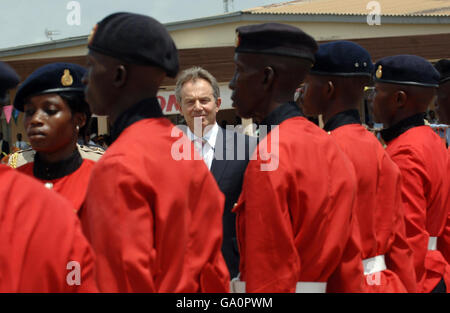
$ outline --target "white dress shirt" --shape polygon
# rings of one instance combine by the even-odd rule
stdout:
[[[206,164],[209,170],[211,170],[211,167],[214,156],[215,145],[219,128],[218,124],[216,122],[211,129],[201,138],[195,135],[188,127],[187,130],[187,135],[190,140],[194,142],[194,146],[201,156]]]

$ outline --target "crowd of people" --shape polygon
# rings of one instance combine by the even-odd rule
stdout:
[[[18,85],[13,107],[24,113],[24,126],[31,145],[10,155],[7,166],[1,164],[0,213],[0,292],[108,292],[233,293],[378,292],[421,293],[450,292],[450,151],[423,118],[437,97],[436,119],[442,124],[450,124],[450,60],[441,60],[435,65],[416,55],[389,56],[373,62],[369,52],[352,41],[337,41],[321,44],[297,27],[276,23],[240,26],[236,29],[235,72],[229,84],[233,106],[240,118],[251,118],[258,126],[258,137],[248,136],[215,121],[222,102],[219,86],[213,75],[199,66],[180,71],[177,47],[164,26],[149,16],[124,12],[111,14],[95,25],[88,40],[87,68],[71,63],[52,63],[37,69],[19,85],[20,79],[11,67],[0,62],[0,97]],[[165,77],[176,78],[175,95],[187,126],[176,126],[164,117],[156,95]],[[111,124],[111,138],[104,138],[106,150],[92,143],[85,130],[92,114],[108,116]],[[381,141],[362,123],[360,110],[367,86],[373,86],[374,94],[370,104],[376,123],[382,123]],[[323,129],[316,124],[321,115]]]

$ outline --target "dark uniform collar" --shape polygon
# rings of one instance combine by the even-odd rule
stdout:
[[[271,129],[272,124],[273,126],[281,124],[284,121],[290,118],[294,117],[303,116],[302,112],[298,106],[295,102],[288,102],[280,105],[268,115],[265,119],[261,121],[260,125],[264,125],[268,126],[268,133]]]
[[[396,138],[408,130],[415,127],[425,125],[424,119],[425,113],[420,113],[409,117],[399,122],[393,126],[389,128],[385,129],[381,131],[381,135],[384,141],[388,142]]]
[[[119,115],[112,128],[111,133],[111,138],[114,142],[119,136],[126,128],[139,121],[144,119],[151,118],[156,118],[163,117],[162,111],[158,101],[156,97],[153,97],[142,100],[135,104],[125,111]]]
[[[359,111],[355,109],[351,109],[339,113],[330,118],[325,125],[324,128],[325,131],[332,131],[342,126],[350,124],[361,124],[360,115],[359,116]]]
[[[76,171],[81,165],[83,160],[77,148],[68,158],[54,163],[48,163],[42,160],[38,152],[35,154],[34,158],[33,175],[37,178],[44,180],[51,180],[60,178],[68,175]]]

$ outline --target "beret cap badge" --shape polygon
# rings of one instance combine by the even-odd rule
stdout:
[[[71,74],[70,73],[69,69],[65,69],[64,72],[63,76],[61,77],[61,81],[62,85],[68,87],[66,86],[71,86],[73,83],[73,78]]]
[[[91,43],[97,30],[98,26],[98,24],[95,24],[88,37],[88,46]]]
[[[239,32],[236,32],[235,45],[236,48],[239,47],[240,43],[240,37]]]
[[[376,72],[376,78],[380,79],[382,76],[382,65],[379,65]]]

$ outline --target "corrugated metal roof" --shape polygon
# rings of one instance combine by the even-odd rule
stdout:
[[[373,7],[367,8],[368,4],[372,2],[379,2],[382,16],[450,16],[450,0],[380,0],[376,1],[364,0],[298,0],[292,1],[244,10],[243,12],[249,14],[280,14],[303,15],[367,15],[373,11]]]

